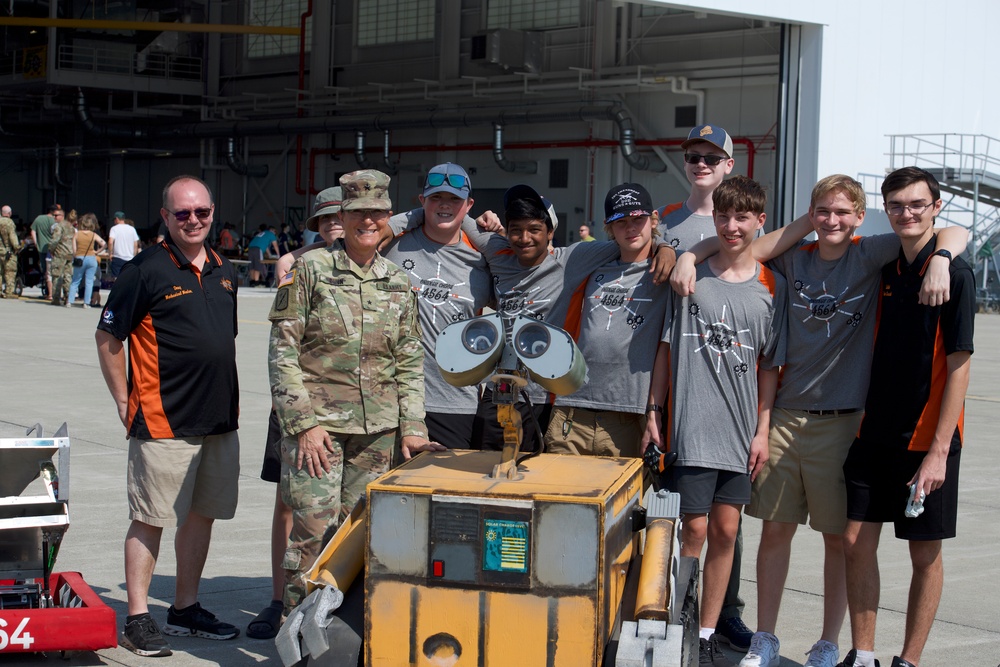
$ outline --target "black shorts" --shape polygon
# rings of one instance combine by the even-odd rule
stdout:
[[[475,417],[473,437],[473,449],[503,451],[503,429],[497,420],[497,407],[492,401],[492,392],[488,387],[480,400]],[[542,443],[539,433],[544,434],[548,427],[552,408],[552,404],[533,405],[529,407],[527,403],[520,402],[516,404],[521,415],[523,436],[520,452],[533,452],[538,450]],[[538,430],[534,427],[537,422]]]
[[[713,503],[723,503],[744,506],[750,502],[751,490],[751,481],[748,473],[689,466],[674,466],[668,469],[667,489],[679,493],[681,497],[680,511],[685,514],[708,514]]]
[[[959,476],[960,448],[954,446],[946,461],[946,478],[942,487],[928,495],[924,501],[924,512],[915,518],[907,518],[904,513],[909,497],[908,481],[913,477],[924,459],[926,452],[884,448],[856,438],[843,465],[847,492],[847,517],[852,520],[877,523],[893,523],[897,539],[925,541],[953,538],[956,534]]]
[[[276,411],[272,408],[270,414],[262,468],[260,476],[263,480],[276,483],[280,482],[281,468],[281,449],[282,435]]]
[[[425,417],[425,423],[427,427],[429,439],[444,445],[449,449],[468,449],[472,448],[475,414],[458,414],[434,412],[426,412]]]

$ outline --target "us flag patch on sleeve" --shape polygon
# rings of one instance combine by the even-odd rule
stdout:
[[[295,280],[295,271],[296,270],[292,269],[282,277],[278,284],[278,288],[293,285]]]

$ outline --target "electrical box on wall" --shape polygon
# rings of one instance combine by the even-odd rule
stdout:
[[[542,34],[538,32],[531,32],[508,29],[498,29],[484,34],[472,36],[471,60],[482,61],[499,66],[508,71],[519,71],[536,73],[541,71],[543,59],[542,54]]]

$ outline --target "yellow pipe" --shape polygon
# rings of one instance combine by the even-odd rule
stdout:
[[[345,520],[321,553],[306,577],[307,593],[311,592],[319,585],[329,585],[346,592],[363,567],[364,559],[367,517],[367,508],[359,504]]]
[[[300,32],[299,27],[209,24],[197,23],[125,21],[113,20],[61,19],[23,17],[0,17],[0,26],[15,26],[64,29],[75,28],[103,30],[209,33],[281,35],[298,36]]]
[[[674,527],[674,522],[669,519],[657,519],[650,522],[646,529],[645,546],[641,568],[635,608],[635,620],[641,619],[669,621],[670,580]]]

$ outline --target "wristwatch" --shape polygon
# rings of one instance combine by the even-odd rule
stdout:
[[[946,258],[950,262],[952,261],[953,257],[951,252],[946,249],[939,249],[932,255],[936,256],[940,256]]]
[[[646,405],[646,413],[653,412],[663,413],[663,408],[659,405],[651,403]]]

